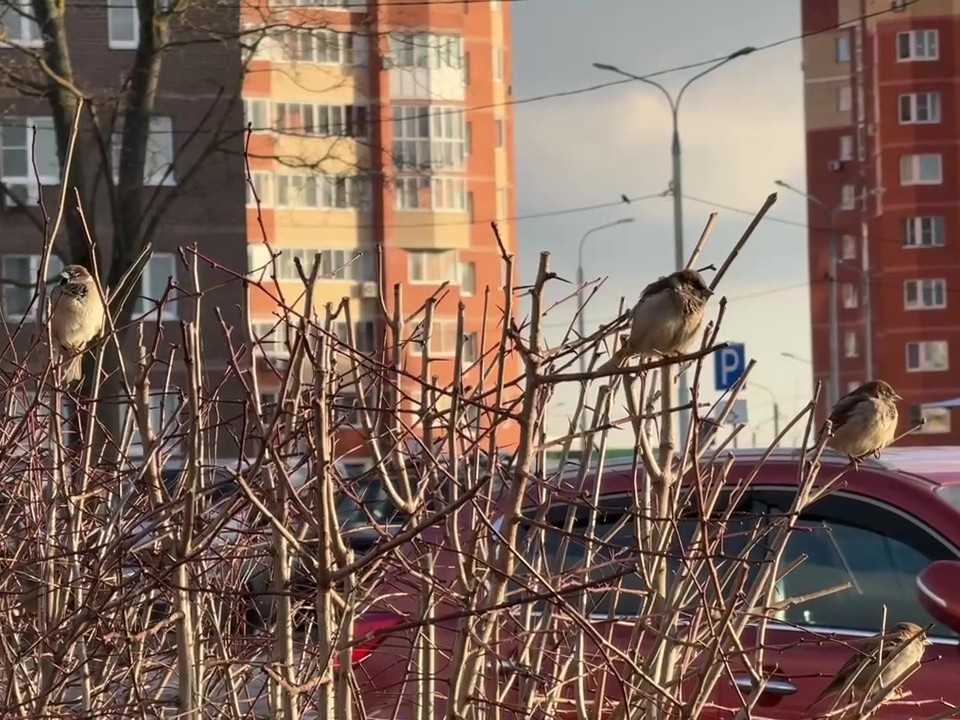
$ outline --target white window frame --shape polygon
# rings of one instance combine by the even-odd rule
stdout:
[[[939,38],[937,29],[923,29],[898,32],[895,39],[897,62],[931,62],[939,59]],[[903,45],[901,40],[907,36],[909,44],[906,55],[902,53]]]
[[[916,216],[902,219],[901,226],[902,246],[908,249],[941,247],[945,246],[945,218],[941,216]],[[933,241],[928,243],[923,241],[926,236]]]
[[[267,318],[251,318],[250,327],[254,350],[264,356],[272,358],[285,358],[290,354],[287,345],[290,339],[286,331],[290,329],[284,321],[274,317]]]
[[[852,109],[852,89],[850,85],[843,85],[837,88],[837,112],[850,112]]]
[[[458,275],[459,265],[456,252],[452,250],[407,250],[408,260],[408,279],[410,284],[421,285],[438,285],[448,281],[454,283],[458,282]]]
[[[287,29],[277,35],[280,49],[280,55],[283,61],[289,63],[300,63],[327,66],[362,67],[367,64],[368,44],[367,36],[348,30],[338,30],[332,28],[310,29]],[[297,52],[292,54],[288,51],[292,47],[297,47]]]
[[[854,330],[847,330],[844,335],[844,353],[845,357],[850,358],[858,357],[859,353],[859,340],[857,332]]]
[[[277,250],[275,260],[268,265],[269,274],[276,274],[277,282],[302,282],[296,267],[296,259],[299,259],[304,271],[308,272],[313,265],[315,254],[319,252],[321,256],[320,276],[317,281],[344,282],[360,282],[377,281],[375,255],[372,249],[367,250],[357,247],[322,247],[314,246],[305,248],[295,247],[281,247]]]
[[[306,137],[338,137],[362,139],[367,138],[370,132],[370,121],[369,106],[361,104],[322,104],[306,102],[274,102],[269,123],[275,133]]]
[[[43,46],[43,39],[38,25],[33,16],[31,0],[9,0],[4,7],[0,7],[3,17],[0,21],[0,26],[9,28],[13,24],[17,25],[17,37],[11,37],[11,43],[0,42],[0,48],[17,46],[27,48],[37,48]]]
[[[432,322],[430,337],[430,357],[454,357],[456,353],[457,335],[457,320],[448,318],[434,318]],[[422,347],[422,343],[417,343],[417,345]]]
[[[493,50],[493,80],[496,82],[503,82],[505,75],[505,53],[502,45],[494,45]]]
[[[506,143],[506,123],[505,118],[499,117],[495,119],[495,148],[498,150],[504,150]]]
[[[272,116],[272,105],[270,99],[266,98],[251,97],[243,99],[244,111],[244,122],[252,124],[252,132],[269,132],[274,130],[274,126],[271,120]]]
[[[354,344],[353,348],[356,352],[368,354],[375,352],[378,349],[379,339],[377,335],[377,328],[375,322],[371,320],[358,320],[353,323]],[[347,331],[347,323],[342,321],[334,323],[334,333],[341,342],[346,343],[349,341],[349,335]]]
[[[477,361],[481,355],[480,346],[480,333],[476,331],[464,331],[462,342],[463,347],[462,360],[464,365],[471,364]]]
[[[925,421],[916,432],[923,434],[946,434],[951,432],[951,409],[940,407],[926,407],[918,406],[916,414]],[[911,423],[914,423],[914,417],[910,416]]]
[[[458,261],[458,280],[460,287],[460,293],[464,296],[472,296],[476,294],[476,263],[472,261]]]
[[[108,40],[109,49],[126,50],[135,49],[139,46],[140,34],[140,26],[137,0],[110,0],[107,10]],[[133,17],[133,33],[131,38],[116,38],[114,30],[121,13],[130,13]]]
[[[856,187],[852,184],[843,184],[841,187],[841,200],[840,205],[842,210],[853,210],[856,206]]]
[[[150,117],[150,125],[144,161],[144,186],[156,187],[160,186],[171,187],[176,185],[175,160],[175,149],[172,116],[155,115]],[[113,133],[111,147],[114,182],[119,182],[119,168],[122,145],[122,118],[120,118]],[[155,156],[161,156],[162,167],[154,167],[150,161]]]
[[[857,286],[852,283],[846,282],[841,284],[841,292],[843,308],[846,309],[855,309],[859,307],[859,294]]]
[[[898,120],[900,125],[921,124],[939,124],[942,120],[941,97],[940,93],[935,91],[928,92],[906,93],[898,96]],[[926,115],[921,119],[921,114]]]
[[[856,258],[857,254],[856,239],[853,235],[846,234],[842,236],[841,243],[841,256],[843,260],[852,260]]]
[[[0,265],[0,271],[5,280],[13,280],[20,282],[30,283],[32,287],[24,287],[5,283],[2,288],[2,307],[3,315],[7,321],[19,321],[25,317],[28,321],[35,321],[40,301],[34,301],[28,313],[10,312],[8,308],[12,297],[16,294],[25,293],[28,304],[37,291],[34,285],[40,266],[41,254],[12,253],[1,256]],[[18,260],[27,259],[29,263],[28,278],[12,278],[8,263],[14,259]],[[55,283],[64,265],[58,256],[51,254],[49,262],[47,280],[48,284]]]
[[[851,62],[851,54],[850,39],[848,34],[844,33],[836,37],[835,48],[835,59],[838,64],[845,64]]]
[[[275,174],[274,189],[274,203],[276,207],[313,210],[363,212],[370,209],[372,195],[372,187],[368,176],[358,175],[309,175],[298,172]]]
[[[940,185],[943,181],[943,162],[941,153],[920,153],[900,155],[900,186],[931,185]],[[936,157],[936,177],[922,178],[921,173],[925,159],[929,160]]]
[[[34,169],[35,164],[39,172],[39,186],[60,186],[60,174],[61,170],[57,156],[56,136],[52,117],[47,116],[0,117],[0,179],[9,190],[24,188],[21,200],[28,204],[38,202],[40,191]],[[34,133],[34,125],[36,129],[36,143],[38,147],[42,138],[51,138],[54,147],[48,149],[57,160],[57,171],[56,175],[44,171],[44,164],[35,160]],[[8,175],[4,172],[3,152],[24,152],[26,176]],[[5,150],[3,145],[5,132],[4,126],[24,130],[24,145],[11,145]]]
[[[447,68],[466,71],[466,55],[464,49],[464,39],[463,35],[430,33],[395,32],[389,35],[389,56],[387,64],[391,67],[408,69],[419,68],[434,70]]]
[[[337,412],[341,415],[335,420],[336,424],[342,427],[362,427],[362,420],[359,409],[362,405],[359,396],[355,391],[349,390],[342,390],[336,394],[333,400],[333,406],[332,411]],[[342,406],[349,406],[349,410],[342,409]]]
[[[851,161],[854,157],[854,139],[853,135],[841,135],[839,141],[839,159],[842,161]]]
[[[250,180],[245,180],[246,196],[246,206],[249,208],[257,208],[257,203],[251,188],[251,182],[255,188],[262,208],[273,207],[273,173],[269,171],[259,170],[250,170]]]
[[[931,310],[943,309],[947,307],[947,286],[945,278],[923,278],[903,281],[904,308],[906,311]],[[930,299],[929,304],[924,300]]]
[[[929,340],[923,341],[909,342],[905,344],[905,363],[906,371],[910,373],[923,372],[944,372],[949,370],[949,343],[945,340]],[[942,344],[946,351],[945,354],[946,361],[943,367],[936,367],[926,355],[929,351],[927,347],[935,344],[939,345]],[[911,346],[916,346],[918,362],[915,367],[910,367],[910,350]]]
[[[393,143],[392,150],[394,164],[398,172],[460,172],[465,171],[467,138],[465,113],[462,107],[435,105],[426,106],[408,105],[397,105],[392,108]]]
[[[157,319],[157,303],[166,290],[171,277],[175,284],[177,279],[178,257],[176,253],[162,252],[154,252],[146,263],[141,277],[139,296],[136,301],[135,315],[145,315],[144,320]],[[167,296],[165,304],[160,309],[160,322],[175,321],[179,319],[177,294],[174,290]],[[162,280],[153,275],[159,271],[166,271]]]

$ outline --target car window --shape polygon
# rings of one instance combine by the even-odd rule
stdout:
[[[924,625],[935,622],[923,608],[917,596],[916,581],[917,574],[933,561],[951,556],[950,551],[918,525],[898,514],[875,504],[835,495],[813,505],[803,514],[789,540],[780,567],[787,568],[803,557],[802,562],[781,580],[777,593],[786,598],[798,598],[846,583],[852,584],[848,589],[801,603],[787,609],[781,617],[790,624],[868,631],[878,631],[883,625],[883,611],[886,606],[886,628],[907,621]],[[937,623],[930,633],[940,636],[957,636],[948,628]]]
[[[564,599],[575,607],[583,596],[587,598],[586,609],[587,615],[635,615],[640,611],[645,584],[637,566],[640,553],[633,518],[623,510],[632,503],[621,497],[605,497],[600,504],[609,510],[597,514],[592,534],[589,534],[590,511],[586,506],[577,508],[575,524],[568,535],[563,528],[569,505],[558,505],[550,510],[544,529],[531,522],[520,523],[520,547],[526,558],[558,590],[586,587],[582,590],[564,592]],[[756,514],[738,511],[724,526],[720,547],[713,550],[716,569],[722,577],[743,553],[757,523]],[[699,550],[690,546],[700,520],[694,511],[678,522],[678,537],[671,548],[668,563],[669,572],[674,575],[683,567],[683,557],[693,557]],[[525,582],[511,581],[507,591],[513,595],[544,591],[533,573],[520,568],[519,575]],[[588,566],[586,560],[586,549],[593,538],[593,556]],[[703,584],[708,581],[708,568],[700,566]],[[718,532],[718,523],[711,523],[709,533],[715,537]],[[740,587],[739,583],[729,585],[730,592],[735,594]],[[566,550],[563,554],[563,538],[567,538]],[[542,610],[546,603],[537,603],[537,609]]]

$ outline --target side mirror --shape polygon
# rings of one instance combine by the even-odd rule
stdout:
[[[932,563],[921,571],[916,578],[918,598],[923,607],[934,619],[953,630],[960,631],[960,561],[948,560],[941,560]]]

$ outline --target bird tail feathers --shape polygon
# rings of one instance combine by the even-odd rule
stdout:
[[[62,365],[62,378],[64,383],[74,383],[80,381],[82,377],[82,354],[74,354],[66,358]]]

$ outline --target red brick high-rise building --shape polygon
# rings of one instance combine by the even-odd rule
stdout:
[[[885,378],[903,395],[901,431],[923,416],[924,430],[900,441],[904,444],[953,444],[960,440],[960,423],[951,423],[951,410],[920,407],[960,395],[960,247],[960,88],[955,82],[960,73],[960,3],[949,0],[801,0],[803,33],[813,33],[803,40],[812,332],[814,374],[830,396],[832,283],[836,283],[837,347],[840,395],[869,378]],[[830,276],[831,234],[837,254],[836,277]]]

